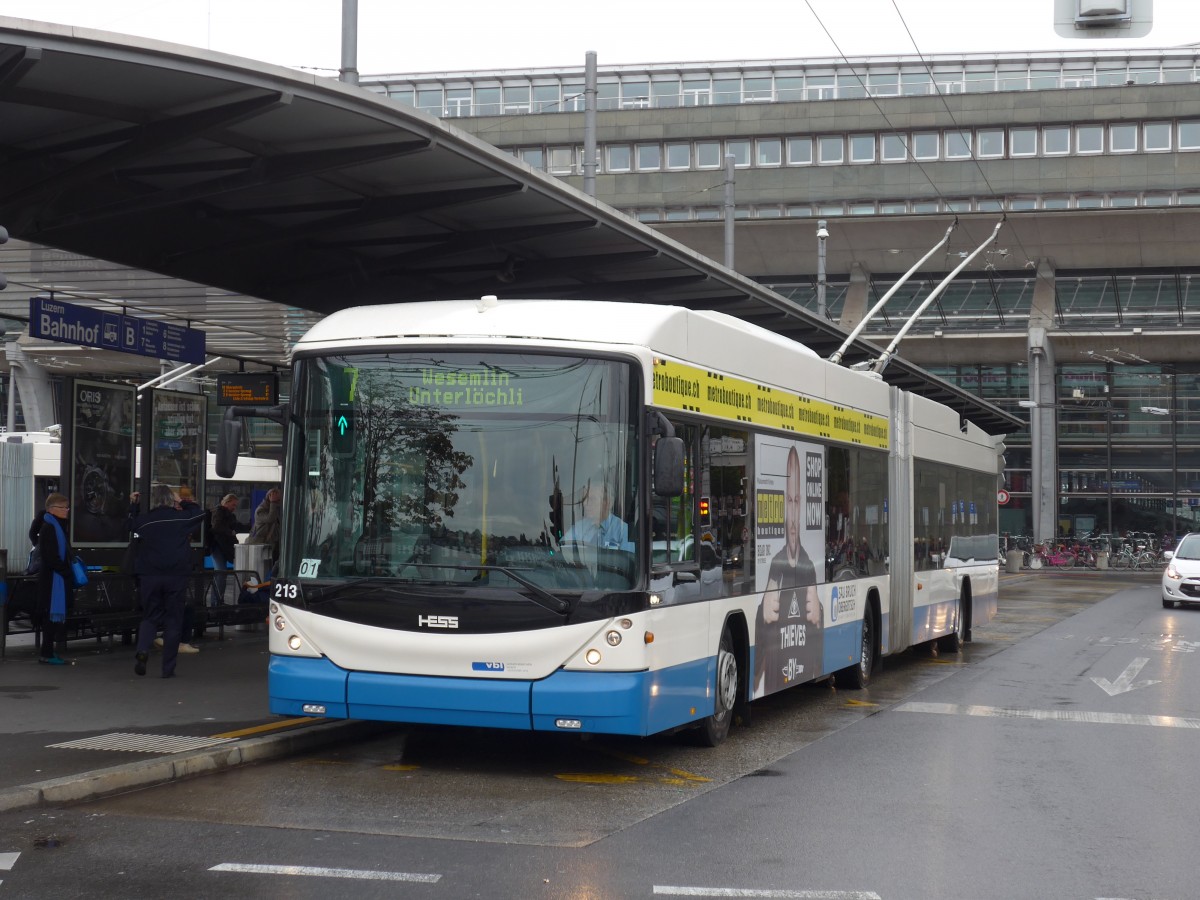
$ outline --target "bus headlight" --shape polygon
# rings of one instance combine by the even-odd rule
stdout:
[[[287,641],[288,646],[291,650],[296,651],[300,649],[303,643],[302,639],[298,635],[292,634]]]
[[[609,645],[615,647],[621,643],[622,637],[618,631],[613,630],[606,633],[606,640]]]
[[[599,664],[601,660],[601,654],[599,650],[593,648],[588,650],[585,655],[585,659],[589,664],[594,666]]]
[[[276,615],[273,621],[274,626],[277,630],[282,631],[286,629],[286,621],[282,615]]]

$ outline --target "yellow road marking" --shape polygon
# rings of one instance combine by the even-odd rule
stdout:
[[[420,765],[410,764],[389,764],[382,766],[382,769],[386,771],[411,771],[419,769]]]
[[[238,738],[282,729],[303,723],[309,723],[317,720],[307,717],[289,719],[211,736],[217,738]]]
[[[878,707],[880,704],[872,702],[856,700],[851,699],[846,701],[844,705],[848,707]]]

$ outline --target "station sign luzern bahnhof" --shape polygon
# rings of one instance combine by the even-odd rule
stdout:
[[[30,337],[194,364],[203,364],[205,355],[205,333],[201,330],[130,316],[120,313],[101,311],[45,297],[35,297],[30,300],[29,332]]]

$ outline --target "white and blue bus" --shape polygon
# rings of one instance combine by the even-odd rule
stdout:
[[[882,657],[921,643],[956,650],[996,609],[998,577],[997,488],[1001,468],[997,441],[942,405],[825,361],[800,344],[723,314],[638,303],[485,300],[412,303],[344,310],[319,323],[295,346],[291,407],[228,413],[218,450],[236,446],[240,414],[271,414],[287,425],[282,546],[270,615],[269,705],[274,714],[635,735],[694,728],[701,742],[716,745],[754,698],[836,674],[839,682],[864,687]]]

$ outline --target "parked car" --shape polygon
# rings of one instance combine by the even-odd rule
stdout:
[[[1173,608],[1176,602],[1185,604],[1200,603],[1200,533],[1191,533],[1182,537],[1175,549],[1163,552],[1168,561],[1161,580],[1162,601],[1165,608]]]

